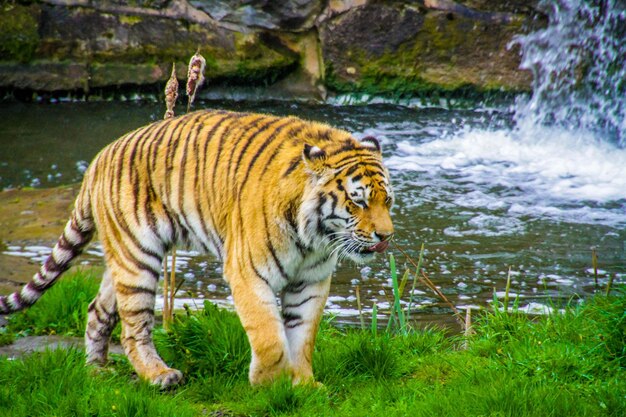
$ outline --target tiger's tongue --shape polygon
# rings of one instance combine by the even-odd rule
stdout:
[[[379,253],[381,253],[385,251],[389,245],[389,242],[387,241],[382,241],[368,248],[368,250]]]

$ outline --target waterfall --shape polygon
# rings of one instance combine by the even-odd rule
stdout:
[[[516,121],[521,128],[527,128],[533,125],[553,126],[574,132],[589,131],[593,137],[610,142],[622,148],[626,147],[626,0],[542,0],[539,4],[539,9],[548,16],[549,22],[547,27],[526,35],[516,37],[512,43],[520,45],[522,53],[521,67],[530,70],[534,77],[531,97],[518,100],[516,107]]]

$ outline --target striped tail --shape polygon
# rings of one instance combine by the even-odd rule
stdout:
[[[71,217],[54,247],[51,254],[30,282],[17,291],[7,296],[0,296],[0,314],[8,314],[22,310],[34,304],[57,280],[71,265],[71,261],[80,254],[94,235],[94,225],[88,197],[84,186],[75,203],[75,207]]]

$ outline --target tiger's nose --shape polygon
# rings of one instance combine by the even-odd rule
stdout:
[[[381,232],[374,232],[374,235],[381,241],[390,241],[393,237],[393,232],[389,233]]]

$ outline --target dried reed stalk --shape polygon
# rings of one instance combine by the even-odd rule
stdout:
[[[172,265],[170,275],[170,289],[169,314],[168,321],[171,323],[173,319],[173,313],[175,304],[174,302],[175,296],[177,289],[175,284],[176,284],[175,274],[176,270],[176,249],[172,247]]]
[[[423,270],[421,272],[421,276],[419,276],[419,267],[417,263],[399,246],[393,239],[392,241],[394,245],[406,258],[417,270],[418,278],[422,283],[432,291],[446,304],[451,308],[456,319],[464,330],[465,328],[465,321],[463,317],[455,306],[449,300],[434,284]]]
[[[164,119],[174,118],[174,109],[178,95],[178,91],[179,85],[177,78],[176,79],[175,63],[173,63],[171,75],[166,85],[165,89],[165,93],[166,111],[164,115]]]
[[[188,98],[187,112],[189,112],[192,104],[195,98],[196,93],[204,82],[204,71],[206,64],[205,58],[201,55],[200,56],[199,49],[192,57],[189,62],[187,80],[186,91]]]
[[[169,283],[168,276],[167,254],[164,256],[163,263],[164,278],[163,285],[163,325],[166,331],[169,329],[169,302],[168,281]]]

